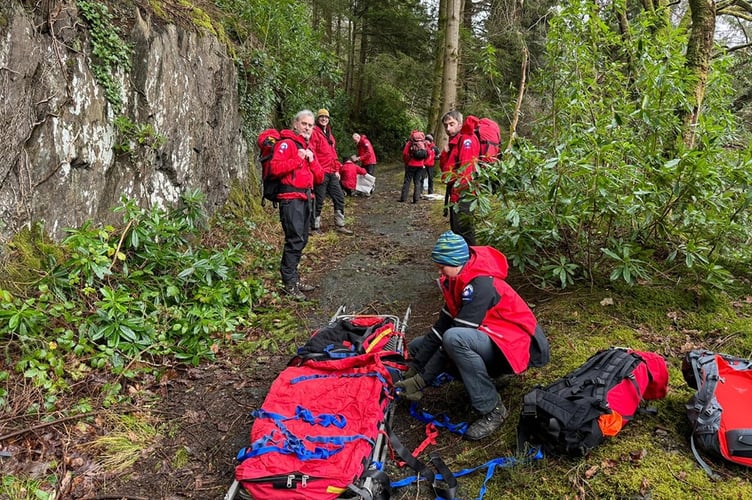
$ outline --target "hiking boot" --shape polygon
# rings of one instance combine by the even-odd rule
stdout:
[[[494,409],[477,420],[470,425],[465,432],[464,437],[469,440],[476,441],[484,439],[500,428],[508,415],[508,411],[500,401]]]
[[[314,219],[312,227],[313,230],[320,230],[321,226],[321,217],[319,216],[315,216]]]
[[[308,284],[298,280],[297,287],[301,292],[311,292],[315,290],[315,286],[313,285]]]
[[[337,209],[334,216],[335,226],[340,227],[344,227],[345,223],[345,217],[342,211],[338,210]]]
[[[298,301],[306,301],[306,296],[302,292],[299,287],[297,283],[295,284],[284,285],[282,289],[283,292]]]
[[[350,230],[343,226],[337,226],[336,229],[336,231],[341,233],[343,234],[350,235],[354,234],[352,230]]]

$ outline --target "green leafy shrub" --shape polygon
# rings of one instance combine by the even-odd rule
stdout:
[[[533,141],[520,141],[495,165],[482,171],[478,178],[480,192],[473,205],[485,220],[482,230],[487,240],[503,249],[515,267],[537,276],[545,286],[567,287],[576,281],[609,279],[628,283],[656,279],[678,271],[693,281],[716,287],[726,287],[731,276],[722,265],[728,260],[747,260],[752,256],[746,243],[752,235],[749,220],[752,150],[725,147],[737,142],[733,119],[729,113],[729,90],[723,59],[714,60],[702,114],[696,130],[701,146],[687,150],[676,142],[681,125],[677,110],[690,106],[694,81],[684,67],[684,32],[670,27],[656,31],[653,17],[646,15],[631,24],[634,31],[626,42],[590,3],[571,3],[550,25],[547,69],[534,80],[543,95],[551,95],[549,120],[542,120]],[[620,46],[628,54],[601,50],[610,46]]]
[[[106,98],[116,113],[120,112],[123,104],[120,86],[115,76],[117,70],[129,71],[131,67],[132,48],[120,38],[119,31],[112,21],[112,17],[105,3],[83,0],[76,0],[76,5],[82,18],[86,21],[90,28],[89,35],[91,40],[93,60],[92,71],[96,80],[104,89]]]
[[[265,292],[263,281],[255,278],[242,278],[240,274],[245,256],[239,245],[229,245],[219,249],[206,248],[201,239],[205,225],[201,193],[190,192],[183,195],[178,207],[168,210],[153,208],[149,210],[138,207],[134,201],[124,197],[116,211],[123,213],[123,228],[95,227],[90,223],[68,231],[60,255],[51,254],[46,273],[23,294],[0,290],[0,340],[11,346],[16,369],[53,394],[66,386],[67,377],[75,376],[75,369],[65,362],[71,353],[93,368],[108,368],[118,375],[133,376],[126,369],[132,361],[143,357],[168,356],[194,364],[213,357],[218,343],[239,337],[253,317],[253,308]]]

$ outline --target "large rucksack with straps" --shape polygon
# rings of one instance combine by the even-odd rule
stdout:
[[[272,175],[270,171],[270,161],[273,157],[276,146],[282,139],[279,131],[273,128],[269,128],[262,131],[257,138],[257,146],[259,150],[259,161],[262,171],[261,175],[262,183],[262,206],[266,200],[277,203],[277,197],[282,191],[283,187],[280,179]],[[293,141],[296,145],[298,149],[303,149],[303,145],[299,144],[297,141]]]
[[[501,137],[500,128],[497,122],[490,118],[485,117],[481,118],[471,115],[465,118],[463,125],[463,129],[471,129],[479,140],[480,146],[480,150],[479,161],[486,163],[496,161],[500,152],[500,145]]]
[[[687,404],[687,416],[692,425],[691,446],[696,459],[708,474],[714,475],[711,469],[701,458],[697,449],[714,456],[752,468],[752,413],[750,413],[750,394],[752,394],[752,360],[704,350],[692,350],[686,354],[682,364],[682,373],[685,380],[696,392]]]
[[[429,155],[428,151],[428,147],[425,135],[422,131],[416,130],[412,130],[409,140],[410,145],[409,149],[409,153],[411,157],[419,160],[423,160],[427,159]]]
[[[659,354],[620,348],[610,348],[594,354],[580,367],[545,387],[538,387],[525,395],[522,413],[518,427],[518,444],[521,449],[527,444],[542,447],[544,451],[562,455],[579,456],[584,455],[604,441],[605,437],[615,435],[633,418],[642,400],[659,399],[664,397],[667,391],[668,373],[665,361]]]

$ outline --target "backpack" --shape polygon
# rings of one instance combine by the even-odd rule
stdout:
[[[473,130],[480,143],[480,154],[479,158],[481,162],[489,163],[496,160],[500,151],[500,145],[501,137],[500,128],[497,122],[489,118],[480,118],[470,115],[465,118],[463,129],[467,128]]]
[[[749,395],[752,391],[752,361],[724,354],[703,350],[692,350],[686,354],[682,364],[682,374],[688,385],[696,391],[686,406],[688,419],[692,425],[692,433],[690,439],[692,451],[697,461],[709,475],[715,476],[710,468],[700,457],[697,449],[717,457],[752,468],[752,415],[749,411]]]
[[[281,139],[280,133],[277,129],[269,128],[261,132],[257,139],[257,145],[259,149],[259,159],[262,169],[262,207],[266,200],[276,203],[278,194],[281,192],[281,183],[279,178],[273,177],[270,173],[270,160],[272,159],[276,145]],[[295,141],[294,141],[299,150],[303,147]]]
[[[411,157],[420,160],[425,160],[428,156],[428,150],[424,132],[416,130],[412,130],[409,141],[411,143],[409,152]]]
[[[273,155],[276,144],[281,138],[279,130],[271,128],[265,130],[260,133],[257,139],[257,145],[259,149],[259,159],[262,169],[262,206],[265,200],[276,202],[279,191],[279,179],[274,178],[270,175],[269,168],[269,163]]]
[[[525,443],[541,447],[544,451],[562,455],[582,456],[603,442],[607,436],[616,435],[634,416],[642,399],[661,399],[667,394],[668,374],[665,360],[658,354],[621,348],[609,348],[593,355],[582,365],[567,375],[544,387],[539,386],[524,396],[523,410],[518,427],[518,446],[523,450]]]

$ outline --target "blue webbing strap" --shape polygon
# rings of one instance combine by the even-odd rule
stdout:
[[[410,412],[413,417],[424,423],[432,423],[438,427],[447,429],[451,432],[461,435],[464,435],[468,427],[468,422],[461,422],[457,424],[452,424],[446,414],[441,414],[435,416],[423,410],[418,410],[418,406],[417,402],[413,402],[410,407]]]
[[[523,459],[519,459],[514,457],[500,457],[492,459],[485,463],[477,467],[464,469],[453,474],[455,478],[468,475],[482,469],[487,469],[486,476],[479,492],[479,497],[475,500],[482,500],[487,490],[487,484],[495,472],[496,468],[505,468],[527,463],[544,458],[541,449],[532,448],[528,453],[528,456]],[[412,476],[391,483],[391,488],[400,488],[414,483],[426,477]],[[435,480],[443,480],[442,474],[436,474]],[[437,500],[441,498],[437,496]]]
[[[303,375],[290,379],[290,384],[293,385],[301,382],[326,378],[357,378],[366,376],[375,377],[384,385],[388,385],[382,374],[375,372],[368,372],[366,373],[346,373],[340,374],[336,373],[328,374],[323,374]]]
[[[289,420],[300,419],[309,424],[327,427],[333,425],[343,429],[347,422],[343,415],[322,414],[317,416],[299,405],[296,409],[296,415],[289,417],[261,409],[255,410],[250,414],[256,418],[269,418],[275,423],[283,437],[282,439],[274,439],[275,431],[261,437],[255,441],[248,447],[241,449],[236,457],[239,462],[267,453],[274,452],[291,455],[295,454],[299,460],[326,459],[341,451],[347,443],[361,439],[365,440],[373,445],[375,441],[361,433],[349,436],[307,436],[304,441],[293,434],[282,422]],[[327,446],[315,446],[313,451],[306,447],[305,441],[312,443],[321,443]]]

